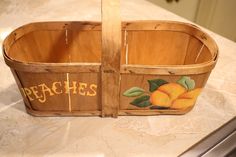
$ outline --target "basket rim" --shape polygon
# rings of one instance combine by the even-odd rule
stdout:
[[[206,40],[212,44],[211,50],[207,47],[213,55],[211,60],[201,63],[196,64],[178,65],[141,65],[125,64],[121,64],[121,73],[151,74],[170,75],[175,74],[175,75],[184,73],[180,71],[188,70],[188,74],[194,74],[205,73],[211,71],[214,67],[218,59],[219,53],[219,49],[214,39],[211,37],[200,28],[190,23],[176,21],[158,20],[138,20],[133,21],[126,21],[122,22],[122,30],[163,30],[159,27],[159,23],[168,25],[173,24],[180,27],[186,26],[194,30],[193,31],[191,35],[198,39],[205,44]],[[33,25],[56,24],[61,24],[62,28],[59,30],[64,29],[65,25],[70,29],[69,24],[78,23],[85,25],[84,30],[101,30],[101,22],[97,21],[51,21],[49,22],[35,22],[24,25],[12,31],[5,39],[2,46],[4,59],[7,65],[15,70],[32,72],[34,68],[34,72],[99,72],[100,70],[101,63],[86,63],[80,62],[66,63],[57,63],[35,62],[24,62],[12,59],[7,54],[5,45],[11,42],[10,46],[19,39],[23,36],[27,34],[21,34],[15,39],[13,43],[11,41],[16,32],[23,29],[25,30],[25,27],[29,27]],[[146,24],[145,29],[137,27],[140,24]],[[181,31],[177,31],[179,32],[188,33]],[[202,34],[196,34],[200,32]],[[141,67],[141,70],[137,69]],[[171,29],[176,29],[175,27]]]
[[[213,60],[215,61],[210,61],[203,64],[183,65],[173,65],[169,66],[165,65],[143,65],[125,64],[121,65],[121,74],[150,74],[159,75],[157,74],[164,75],[176,75],[193,74],[197,74],[206,73],[210,71],[214,68],[215,65],[217,60]],[[101,70],[101,63],[29,63],[31,62],[27,63],[11,60],[8,56],[5,56],[4,58],[7,65],[12,68],[16,70],[28,72],[34,72],[36,73],[45,72],[64,73],[69,72],[73,73],[74,72],[88,72],[99,73]]]

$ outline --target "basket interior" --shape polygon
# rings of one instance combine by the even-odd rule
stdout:
[[[82,63],[100,63],[101,59],[101,30],[90,30],[70,29],[66,30],[62,29],[39,30],[31,31],[23,35],[14,42],[6,52],[6,53],[11,59],[23,62],[59,63],[79,62]],[[207,62],[213,59],[213,56],[206,45],[205,45],[197,38],[184,32],[161,30],[162,31],[154,30],[123,30],[122,35],[121,64],[155,65],[178,65],[197,64]]]

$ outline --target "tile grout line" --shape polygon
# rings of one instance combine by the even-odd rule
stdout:
[[[21,100],[17,100],[17,101],[5,106],[2,108],[0,108],[0,112],[1,112],[17,104],[18,104],[18,103],[23,101],[23,99],[19,99]]]

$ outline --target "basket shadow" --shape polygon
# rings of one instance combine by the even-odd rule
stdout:
[[[231,105],[234,105],[230,103],[229,103],[227,99],[225,94],[220,91],[217,90],[217,88],[209,84],[204,88],[204,91],[202,95],[202,96],[206,102],[207,102],[211,105],[212,105],[213,108],[218,109],[222,109],[222,111],[226,108],[230,107],[231,109]]]

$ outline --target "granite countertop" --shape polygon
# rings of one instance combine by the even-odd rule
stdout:
[[[21,97],[9,68],[5,64],[2,55],[0,57],[0,138],[0,156],[75,156],[98,157],[118,157],[135,156],[139,157],[164,156],[177,156],[204,137],[228,121],[236,115],[236,54],[236,43],[229,40],[205,29],[216,41],[220,50],[220,56],[217,64],[209,79],[207,84],[196,105],[192,111],[185,115],[181,116],[132,116],[128,117],[122,116],[116,119],[112,118],[88,117],[34,117],[27,114]],[[14,29],[26,23],[37,21],[59,21],[100,20],[100,0],[81,1],[73,0],[64,1],[42,0],[34,1],[30,0],[16,1],[0,1],[0,43],[2,43],[4,36]],[[127,1],[123,0],[121,3],[122,7],[122,20],[165,20],[188,21],[153,4],[147,1],[141,0],[133,0]]]

